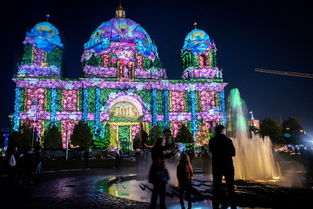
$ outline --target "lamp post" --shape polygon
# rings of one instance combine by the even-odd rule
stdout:
[[[67,130],[65,130],[66,144],[66,152],[65,155],[66,153],[65,157],[67,161],[68,159],[68,139]],[[68,123],[68,121],[66,122]],[[68,125],[69,124],[67,124],[67,125]]]

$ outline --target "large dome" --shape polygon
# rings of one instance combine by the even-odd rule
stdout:
[[[208,50],[209,49],[211,45],[211,41],[207,33],[203,30],[198,29],[194,29],[190,32],[189,32],[184,41],[184,45],[182,49],[182,51],[188,50],[195,54],[199,54],[204,52]]]
[[[166,78],[166,73],[158,56],[157,48],[146,31],[137,23],[130,19],[125,18],[123,10],[119,9],[116,11],[117,17],[103,23],[93,32],[88,42],[84,46],[84,50],[81,61],[82,61],[84,66],[83,69],[85,76],[111,78],[116,78],[120,81],[134,81],[134,79],[161,79]]]
[[[95,30],[91,36],[90,40],[84,45],[85,50],[92,50],[96,53],[100,53],[107,50],[110,46],[110,42],[130,43],[135,45],[139,53],[140,54],[151,59],[153,59],[158,56],[157,48],[156,48],[147,32],[137,23],[130,19],[126,18],[112,18],[112,19],[103,23]]]

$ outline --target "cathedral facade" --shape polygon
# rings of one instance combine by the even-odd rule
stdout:
[[[109,146],[111,150],[119,149],[123,140],[131,143],[138,132],[143,129],[148,133],[153,126],[158,126],[162,129],[169,128],[175,138],[182,124],[189,128],[194,138],[196,145],[200,146],[208,143],[210,128],[218,124],[225,124],[224,88],[227,84],[223,82],[222,71],[216,65],[216,47],[206,32],[196,28],[187,34],[181,51],[182,73],[182,80],[169,80],[159,57],[157,48],[146,31],[137,23],[125,17],[125,11],[120,6],[116,11],[116,17],[101,24],[92,34],[90,38],[84,45],[84,50],[81,58],[83,77],[75,79],[62,78],[61,72],[63,45],[57,28],[49,22],[42,22],[37,24],[27,33],[24,42],[24,50],[22,59],[18,64],[18,71],[13,80],[16,84],[14,113],[12,118],[13,130],[18,131],[23,123],[29,121],[30,125],[35,127],[40,138],[49,127],[54,124],[60,128],[62,134],[63,148],[70,146],[70,138],[74,127],[79,121],[83,121],[89,125],[94,136],[109,140]]]

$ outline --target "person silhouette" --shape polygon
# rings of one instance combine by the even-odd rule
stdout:
[[[186,193],[186,197],[188,201],[188,209],[191,209],[192,207],[191,193],[192,189],[192,178],[194,174],[193,170],[189,157],[187,153],[183,153],[180,159],[180,161],[177,167],[177,171],[176,173],[179,185],[179,195],[181,207],[183,209],[185,209],[184,202],[184,193]]]
[[[235,194],[234,187],[234,168],[232,159],[235,155],[235,149],[233,145],[232,140],[225,136],[225,128],[222,124],[215,127],[215,135],[209,142],[209,149],[212,155],[212,163],[213,185],[213,209],[219,208],[219,206],[222,200],[221,197],[222,178],[225,177],[227,192],[228,196],[228,200],[232,209],[236,208]]]
[[[149,182],[153,184],[152,197],[151,195],[150,209],[155,209],[156,207],[157,199],[159,195],[160,197],[160,209],[166,209],[165,200],[166,189],[166,185],[169,179],[169,175],[168,171],[165,166],[165,159],[171,157],[176,154],[175,153],[173,149],[172,151],[167,153],[168,149],[166,145],[166,140],[162,138],[158,138],[154,146],[152,147],[151,152],[152,163],[149,174]]]

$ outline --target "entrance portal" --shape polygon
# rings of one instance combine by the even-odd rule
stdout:
[[[111,131],[110,132],[110,146],[116,150],[129,151],[133,149],[133,140],[136,135],[140,130],[140,126],[142,115],[141,111],[138,111],[137,107],[129,101],[117,100],[117,102],[111,106],[110,111],[110,123],[109,121]]]

